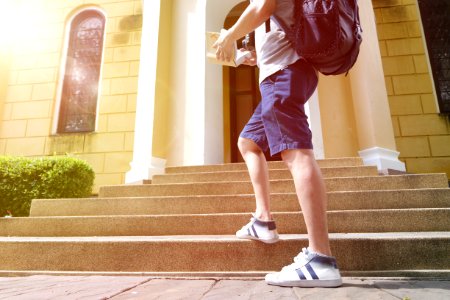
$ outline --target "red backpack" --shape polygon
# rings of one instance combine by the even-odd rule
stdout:
[[[288,38],[292,43],[298,54],[303,57],[308,61],[320,72],[325,75],[336,75],[347,73],[352,67],[356,61],[362,41],[361,28],[357,0],[294,0],[294,7],[295,21],[292,27],[287,27],[283,20],[274,15],[271,18],[286,34]]]

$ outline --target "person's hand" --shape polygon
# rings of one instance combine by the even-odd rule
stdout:
[[[227,30],[222,29],[220,33],[220,35],[217,41],[213,44],[213,48],[217,49],[216,50],[216,57],[218,60],[230,62],[229,61],[234,58],[232,56],[233,53],[234,41],[229,38]]]
[[[241,63],[250,66],[255,66],[257,64],[257,60],[256,51],[252,50],[251,52],[250,50],[251,55],[250,57],[246,57],[244,61]],[[243,52],[247,52],[249,51],[244,48],[242,48],[237,51]]]

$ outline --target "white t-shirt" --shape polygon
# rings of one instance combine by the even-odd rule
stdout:
[[[290,41],[287,38],[284,32],[271,19],[270,24],[270,31],[266,33],[266,25],[264,23],[255,30],[255,45],[257,57],[257,64],[260,70],[259,74],[259,83],[261,83],[264,79],[280,70],[285,68],[289,65],[295,63],[300,57],[292,46]],[[294,18],[293,0],[277,0],[277,6],[274,14],[285,22],[289,26],[293,23]]]

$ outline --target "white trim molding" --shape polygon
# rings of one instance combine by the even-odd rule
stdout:
[[[158,53],[156,45],[158,45],[160,13],[160,0],[143,0],[143,22],[141,40],[140,63],[136,109],[135,132],[134,137],[133,160],[130,164],[131,170],[126,173],[125,179],[125,183],[132,183],[148,179],[152,179],[152,175],[163,174],[165,170],[165,160],[160,158],[152,157],[153,145],[154,113],[156,83],[157,57]]]
[[[160,175],[165,173],[166,160],[161,158],[151,157],[149,162],[135,161],[134,159],[130,164],[131,170],[126,173],[125,183],[130,184],[143,181],[141,180],[151,179],[155,175]]]
[[[312,133],[313,149],[314,153],[316,159],[325,159],[323,137],[321,121],[320,106],[318,89],[316,89],[310,99],[306,102],[305,107],[305,112],[309,119],[309,123],[310,129]]]
[[[399,152],[383,148],[377,147],[372,148],[363,150],[358,152],[360,157],[363,159],[364,165],[374,165],[378,167],[379,172],[387,174],[389,170],[394,170],[404,172],[406,171],[405,164],[398,159]]]

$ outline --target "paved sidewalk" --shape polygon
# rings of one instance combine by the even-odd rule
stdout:
[[[134,299],[162,299],[166,300],[177,299],[225,300],[242,299],[268,300],[273,299],[306,299],[310,300],[335,299],[361,299],[368,300],[375,299],[388,300],[392,299],[417,300],[422,299],[431,300],[450,299],[450,280],[405,280],[364,278],[344,278],[344,285],[339,288],[283,288],[266,285],[263,280],[253,280],[238,279],[232,280],[216,279],[158,279],[142,276],[58,276],[36,275],[25,277],[0,277],[0,299],[42,300],[47,299],[111,299],[115,300]]]

